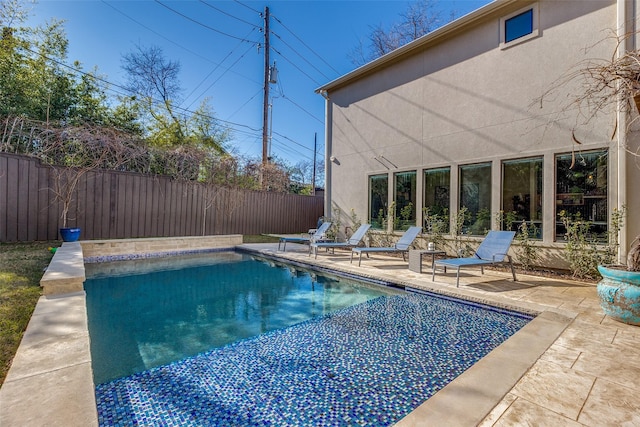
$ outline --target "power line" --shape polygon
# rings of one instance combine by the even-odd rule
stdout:
[[[100,1],[117,12],[124,16],[128,19],[139,25],[149,31],[165,40],[186,51],[196,56],[209,62],[214,62],[210,60],[210,59],[181,45],[159,33],[135,19],[125,13],[119,9],[103,0]]]
[[[56,59],[35,51],[23,46],[22,48],[36,55],[38,55],[50,61],[73,71],[73,72],[88,76],[107,85],[106,90],[110,90],[118,94],[127,96],[136,95],[142,95],[142,94],[133,92],[124,86],[111,82],[95,74],[89,73],[77,68],[64,63]],[[195,111],[192,111],[182,107],[176,106],[175,109],[187,113],[210,119],[215,121],[224,123],[230,125],[248,129],[254,132],[261,132],[261,129],[252,128],[250,126],[225,120]],[[111,86],[116,87],[124,91],[124,93],[113,90]],[[161,102],[160,100],[151,98],[156,102]],[[231,129],[235,131],[239,129]]]
[[[210,58],[193,51],[186,47],[166,37],[160,33],[145,25],[127,14],[121,10],[103,0],[101,0],[103,3],[133,22],[149,31],[167,41],[193,55],[208,62],[215,64],[218,67],[222,66],[222,62],[220,63],[211,60]],[[238,73],[235,73],[239,76],[251,81],[251,79]],[[230,71],[230,68],[227,68],[227,71]],[[249,34],[256,29],[254,28]]]
[[[159,0],[153,0],[157,3],[171,11],[176,14],[194,23],[219,34],[238,40],[254,44],[257,44],[257,42],[241,38],[227,33],[219,30],[203,23],[192,18],[178,11],[163,3]]]
[[[280,41],[288,47],[295,53],[303,60],[322,75],[325,79],[329,80],[331,78],[326,75],[319,69],[315,66],[294,48],[290,45],[276,33],[272,31],[270,33],[277,37]]]
[[[255,24],[237,17],[214,6],[210,4],[203,0],[199,0],[200,2],[209,7],[225,15],[244,23],[250,25],[254,26],[256,28]],[[260,13],[256,11],[258,14]]]
[[[262,12],[251,7],[237,0],[234,0],[234,1],[242,6],[243,6],[259,14],[263,13]]]
[[[299,67],[280,52],[276,49],[272,47],[271,46],[271,50],[272,50],[279,55],[290,64],[304,75],[308,77],[308,78],[318,86],[322,83],[320,83]]]
[[[235,65],[254,47],[250,45],[247,50],[239,57],[215,80],[201,93],[200,97],[202,96],[228,72]],[[221,64],[234,53],[235,48],[231,51],[223,58],[222,62],[217,65],[192,91],[186,98],[187,99],[203,84],[221,65]],[[193,104],[195,100],[190,104],[185,108],[190,108]]]
[[[301,43],[318,58],[323,62],[337,74],[341,74],[339,71],[332,67],[330,63],[328,62],[310,47],[299,37],[281,21],[276,17],[274,15],[274,19],[284,28],[288,31]]]

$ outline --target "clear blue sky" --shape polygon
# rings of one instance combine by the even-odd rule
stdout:
[[[231,128],[233,138],[231,144],[237,153],[260,158],[262,151],[262,131],[264,52],[256,46],[264,41],[262,12],[269,6],[271,17],[271,62],[276,61],[279,83],[271,85],[273,109],[271,154],[292,164],[313,159],[314,135],[317,134],[318,160],[322,160],[324,152],[324,99],[314,92],[316,88],[355,69],[348,56],[360,39],[366,40],[373,26],[381,24],[386,28],[398,21],[410,2],[404,1],[278,1],[265,2],[245,1],[182,1],[158,0],[116,1],[82,0],[73,1],[41,0],[33,7],[30,25],[38,25],[55,18],[65,21],[65,28],[69,42],[69,64],[79,60],[85,70],[96,68],[105,79],[117,85],[124,83],[125,75],[121,67],[122,56],[135,50],[136,45],[161,47],[167,59],[181,62],[180,80],[183,91],[182,109],[195,110],[203,97],[208,97],[218,119]],[[459,17],[487,4],[489,0],[452,0],[436,2],[445,19],[453,12]]]

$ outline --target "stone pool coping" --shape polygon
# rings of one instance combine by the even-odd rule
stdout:
[[[48,293],[40,298],[4,384],[0,390],[0,426],[39,426],[43,425],[98,426],[93,383],[84,291],[60,294]],[[402,426],[433,425],[447,424],[462,426],[479,424],[574,319],[575,313],[528,304],[508,304],[527,312],[541,313],[524,328],[398,423]],[[48,270],[52,273],[59,269],[56,281],[65,276],[70,281],[84,280],[84,268],[83,251],[86,241],[74,244],[65,244],[56,253]],[[296,252],[276,253],[274,244],[241,245],[241,241],[230,248],[302,263],[314,268],[318,263],[297,258]],[[108,256],[123,256],[136,242],[124,241],[119,251],[114,241],[108,241],[112,251]],[[201,251],[203,247],[181,250],[166,238],[167,244],[158,253]],[[346,267],[331,265],[332,270],[353,275],[376,276]],[[444,290],[436,284],[431,291],[465,298],[464,292]],[[218,248],[238,238],[234,235],[231,240],[221,239]],[[155,240],[154,245],[161,244],[161,239],[143,239]],[[398,280],[397,285],[402,286],[407,284]],[[155,253],[150,248],[146,254]],[[57,289],[68,289],[62,285]]]

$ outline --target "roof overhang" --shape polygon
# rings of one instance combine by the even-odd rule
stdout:
[[[431,45],[436,44],[441,40],[461,31],[474,23],[482,20],[489,15],[493,14],[497,11],[517,2],[522,3],[526,3],[521,0],[494,0],[494,1],[419,38],[372,61],[326,84],[316,89],[315,92],[321,94],[326,94],[331,91],[347,85],[352,82],[413,54],[416,50],[422,50]]]

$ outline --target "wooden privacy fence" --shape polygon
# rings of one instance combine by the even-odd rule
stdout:
[[[173,180],[166,177],[114,171],[92,171],[83,176],[78,184],[68,217],[68,227],[81,227],[83,240],[146,237],[191,236],[225,234],[297,233],[315,226],[319,217],[323,215],[323,198],[280,193],[240,190]],[[59,238],[58,231],[62,224],[61,217],[62,207],[51,190],[54,186],[52,168],[31,157],[0,152],[0,242],[55,240]]]

